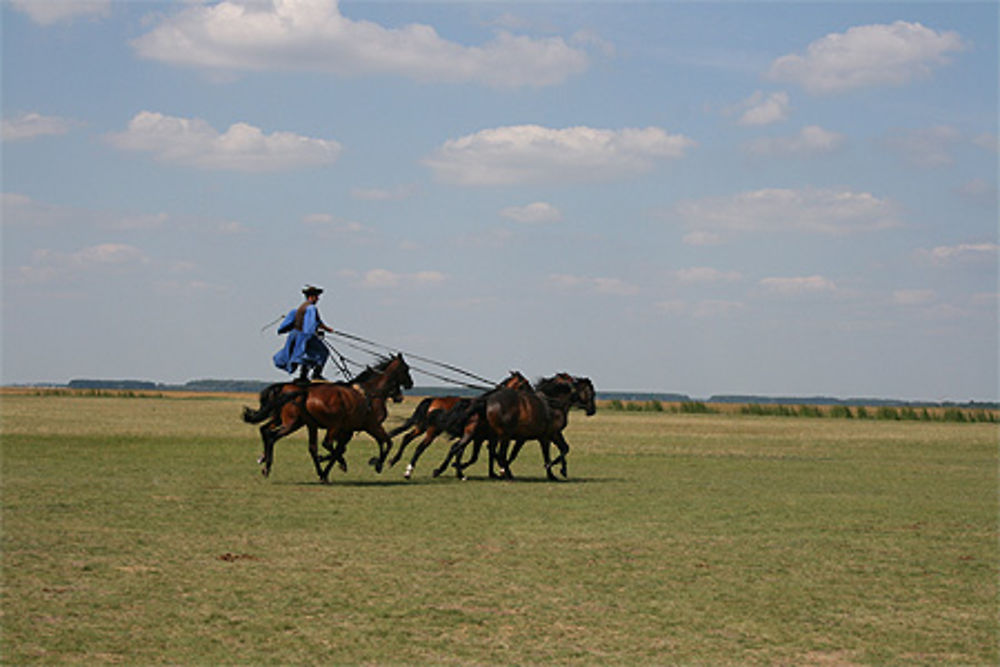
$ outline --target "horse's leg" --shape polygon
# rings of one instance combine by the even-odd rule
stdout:
[[[553,437],[553,441],[557,446],[559,450],[559,456],[554,459],[551,465],[554,466],[558,462],[561,464],[560,471],[563,478],[567,478],[567,461],[566,456],[568,453],[570,448],[568,443],[561,432],[557,432]]]
[[[267,454],[267,443],[271,432],[276,431],[280,426],[280,420],[276,419],[272,419],[261,426],[259,430],[262,438],[263,448],[262,454],[257,461],[258,464],[264,464]]]
[[[497,442],[492,438],[487,439],[487,447],[489,460],[488,473],[490,479],[499,479],[501,475],[495,471],[495,463],[499,460],[497,454]],[[506,466],[501,466],[501,474],[506,470]]]
[[[542,452],[546,474],[548,479],[552,482],[558,480],[551,470],[553,463],[550,459],[550,443],[549,439],[545,437],[539,438],[539,442]]]
[[[445,458],[439,467],[432,472],[432,476],[436,478],[444,472],[455,457],[460,457],[465,448],[469,442],[470,436],[466,435],[456,442],[452,444]]]
[[[311,423],[308,427],[309,443],[309,451],[313,461],[317,474],[322,482],[328,482],[327,474],[328,470],[324,470],[321,464],[321,459],[318,453],[318,428]],[[329,432],[324,438],[324,446],[326,446],[326,441],[329,436]]]
[[[392,447],[392,442],[380,423],[375,423],[365,429],[376,441],[379,451],[378,456],[369,460],[370,465],[372,465],[377,473],[381,473],[386,458]]]
[[[330,448],[331,453],[327,458],[328,462],[323,471],[323,477],[327,480],[330,471],[336,462],[343,472],[347,473],[347,465],[344,456],[347,444],[354,434],[349,431],[340,435],[337,439],[337,448]],[[332,440],[334,436],[333,432],[328,431],[326,440]]]
[[[456,469],[456,473],[458,477],[464,480],[466,477],[464,473],[464,470],[474,464],[478,459],[482,445],[482,440],[477,438],[472,441],[473,448],[469,459],[464,464],[458,456],[453,464]]]
[[[510,454],[506,459],[505,464],[506,469],[509,470],[511,465],[518,456],[525,442],[523,438],[517,438],[515,442]]]
[[[500,466],[501,478],[510,480],[514,478],[510,464],[510,460],[507,456],[508,448],[511,440],[505,436],[501,436],[498,440],[495,456]]]
[[[440,432],[436,427],[430,426],[425,432],[424,439],[417,445],[410,462],[407,466],[404,476],[406,479],[410,479],[418,459]]]
[[[264,454],[261,463],[263,464],[262,473],[264,477],[268,477],[273,463],[273,459],[274,445],[276,441],[290,434],[302,426],[302,422],[297,419],[288,423],[282,423],[277,429],[269,429],[261,428],[261,433],[264,440]]]
[[[393,467],[401,459],[404,452],[409,443],[421,433],[418,427],[413,427],[404,437],[396,453],[388,462],[389,467]]]

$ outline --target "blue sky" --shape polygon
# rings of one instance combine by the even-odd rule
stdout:
[[[319,0],[201,3],[4,0],[3,11],[3,383],[64,382],[74,378],[123,378],[175,382],[204,378],[282,379],[270,360],[282,339],[262,326],[298,304],[303,283],[323,285],[320,312],[333,327],[499,379],[511,368],[536,377],[563,370],[592,378],[599,389],[790,395],[874,396],[942,400],[998,400],[997,3],[921,3],[341,2]]]

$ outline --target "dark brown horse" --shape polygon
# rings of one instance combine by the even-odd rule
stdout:
[[[595,398],[596,392],[590,379],[585,377],[575,377],[567,373],[559,373],[550,380],[572,387],[571,406],[581,407],[588,416],[595,414],[596,410]],[[545,463],[548,472],[558,463],[560,464],[560,471],[563,477],[567,477],[566,462],[566,455],[569,450],[569,445],[566,441],[560,428],[558,435],[553,437],[553,439],[560,451],[559,455],[549,463]],[[508,477],[512,477],[511,466],[518,455],[526,439],[519,438],[515,442],[514,446],[506,458],[506,469]],[[542,449],[543,459],[548,460],[547,448],[543,440],[538,439]],[[568,412],[565,417],[568,421]]]
[[[505,477],[512,477],[507,459],[507,449],[512,439],[523,444],[525,440],[538,439],[541,445],[547,478],[556,479],[551,467],[561,462],[561,472],[565,476],[566,454],[570,447],[561,433],[568,423],[568,412],[571,406],[581,407],[590,415],[596,411],[593,386],[589,379],[561,374],[538,382],[533,391],[498,390],[476,403],[475,407],[466,415],[462,438],[454,444],[445,460],[433,474],[440,475],[454,456],[457,475],[464,476],[463,471],[475,458],[464,464],[460,462],[461,453],[478,432],[486,431],[490,442],[490,447],[501,464]],[[554,441],[561,453],[554,461],[550,460],[550,445]]]
[[[339,461],[343,466],[343,451],[354,432],[363,431],[369,433],[376,441],[380,453],[369,461],[379,473],[391,447],[391,440],[381,425],[387,415],[385,403],[390,398],[401,399],[401,388],[410,389],[413,385],[408,366],[400,353],[382,360],[374,367],[369,367],[350,383],[317,382],[306,385],[295,383],[278,383],[263,390],[260,395],[260,407],[256,410],[245,408],[243,418],[248,423],[264,423],[260,428],[264,451],[260,461],[264,476],[268,476],[272,465],[275,442],[306,425],[309,433],[309,450],[320,479],[326,482],[333,463]],[[323,445],[330,451],[330,456],[320,457],[318,453],[318,431],[321,427],[327,430]],[[330,443],[337,441],[336,450]]]
[[[410,478],[417,462],[421,455],[436,437],[445,430],[445,424],[448,414],[455,410],[462,410],[476,399],[454,396],[424,398],[411,415],[402,425],[387,433],[390,438],[408,430],[393,458],[388,461],[390,467],[396,464],[401,458],[405,449],[410,442],[421,435],[425,436],[416,448],[404,474],[405,479]],[[511,371],[509,376],[491,391],[504,387],[515,389],[531,389],[531,383],[518,371]]]

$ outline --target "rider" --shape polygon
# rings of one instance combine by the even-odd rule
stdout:
[[[295,373],[296,367],[300,369],[299,381],[307,381],[310,368],[313,380],[323,380],[322,369],[330,353],[321,338],[323,332],[331,332],[335,330],[323,323],[316,305],[323,290],[313,285],[307,285],[302,291],[306,300],[295,309],[291,310],[277,329],[279,334],[288,334],[284,347],[274,355],[273,360],[276,366],[290,373]]]

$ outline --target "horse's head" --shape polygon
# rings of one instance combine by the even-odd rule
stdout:
[[[512,370],[509,375],[499,386],[521,391],[522,390],[528,390],[532,388],[530,381],[518,371]]]
[[[409,366],[403,358],[402,353],[398,353],[390,359],[390,361],[386,368],[386,373],[395,382],[398,394],[400,387],[408,390],[413,388],[414,384],[410,372]],[[402,400],[400,392],[400,400]]]
[[[583,409],[589,417],[596,413],[596,403],[595,405],[596,392],[590,379],[585,377],[573,378],[574,393],[573,404]]]

